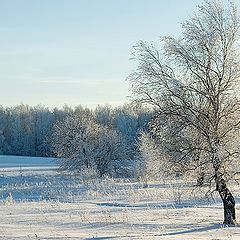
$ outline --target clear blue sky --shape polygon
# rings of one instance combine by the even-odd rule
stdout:
[[[1,88],[0,103],[5,106],[11,106],[21,103],[33,105],[40,104],[51,107],[56,106],[60,107],[66,104],[73,106],[80,104],[91,107],[100,104],[107,103],[117,105],[125,102],[130,94],[130,84],[125,80],[133,68],[133,62],[129,60],[131,56],[132,47],[138,40],[157,41],[159,36],[177,34],[182,30],[180,24],[191,16],[201,0],[0,0],[0,84]]]

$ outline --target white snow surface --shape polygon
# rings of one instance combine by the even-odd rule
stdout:
[[[21,240],[30,239],[40,240],[61,239],[145,239],[187,240],[191,239],[214,240],[240,240],[240,226],[222,226],[223,212],[221,202],[217,195],[207,200],[204,196],[204,192],[192,190],[183,180],[151,182],[148,188],[143,188],[141,183],[124,179],[112,179],[96,180],[70,176],[56,171],[56,164],[54,160],[50,160],[52,164],[47,164],[52,169],[46,171],[46,163],[50,159],[38,158],[12,157],[17,163],[16,167],[9,166],[3,159],[8,160],[9,157],[0,157],[0,168],[4,167],[4,171],[0,175],[0,240],[17,239]],[[238,222],[240,222],[239,216],[240,206],[239,202],[240,196],[239,186],[233,184],[231,188],[235,197]],[[20,165],[26,167],[31,167],[31,171],[26,171],[19,169]],[[31,159],[35,161],[38,172],[34,168]]]
[[[5,174],[9,175],[9,173],[13,172],[15,176],[18,171],[21,173],[30,171],[32,175],[33,171],[47,171],[56,170],[57,166],[57,162],[55,158],[51,158],[33,157],[16,156],[6,155],[0,155],[0,174],[4,175]]]

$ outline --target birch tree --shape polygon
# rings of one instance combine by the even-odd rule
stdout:
[[[240,71],[239,64],[239,18],[236,7],[231,1],[226,8],[221,1],[213,0],[204,2],[198,8],[198,13],[182,25],[182,35],[178,38],[168,36],[162,38],[162,49],[158,49],[153,45],[140,41],[134,48],[134,56],[138,63],[138,67],[129,78],[132,82],[134,95],[138,100],[152,105],[157,113],[151,123],[151,129],[159,146],[164,153],[168,155],[169,165],[173,168],[180,169],[186,173],[199,173],[201,177],[199,184],[208,183],[211,187],[214,183],[215,188],[222,200],[224,208],[224,224],[235,224],[236,220],[235,211],[235,200],[229,188],[229,180],[239,175],[239,132],[240,128],[239,113],[240,109],[239,94],[239,75]]]

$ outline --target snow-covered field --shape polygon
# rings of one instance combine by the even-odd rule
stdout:
[[[169,240],[201,239],[205,240],[234,239],[240,239],[240,226],[228,227],[221,225],[223,212],[220,200],[215,195],[213,199],[204,200],[202,192],[192,190],[183,181],[151,183],[148,188],[143,188],[141,183],[124,180],[117,180],[109,179],[99,180],[75,178],[59,173],[55,170],[56,166],[54,159],[15,157],[0,157],[0,239],[35,239],[39,240],[48,239],[164,239]],[[236,197],[237,207],[237,217],[240,212],[240,192],[238,186],[234,186],[233,190]]]
[[[56,159],[52,158],[46,158],[32,157],[12,156],[0,155],[0,176],[3,175],[10,175],[11,171],[15,176],[18,172],[21,175],[24,171],[25,175],[26,175],[28,171],[31,174],[36,171],[51,171],[56,169],[57,168],[57,164]]]

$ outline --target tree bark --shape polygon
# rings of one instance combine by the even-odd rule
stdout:
[[[218,179],[217,177],[216,182],[216,189],[218,192],[222,200],[224,209],[224,220],[223,224],[227,224],[234,225],[236,224],[235,203],[234,197],[233,196],[227,187],[226,184],[225,180],[222,178]]]

